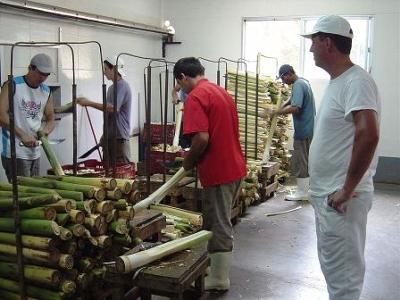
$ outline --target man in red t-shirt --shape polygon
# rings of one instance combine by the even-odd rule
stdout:
[[[246,167],[239,140],[238,121],[237,112],[233,100],[225,90],[219,86],[208,81],[204,76],[204,69],[199,60],[193,57],[181,58],[174,66],[174,76],[184,92],[188,94],[184,108],[184,134],[191,137],[191,148],[184,160],[183,166],[187,171],[197,165],[200,181],[204,189],[203,209],[204,229],[212,231],[213,236],[208,245],[211,261],[211,269],[205,283],[206,290],[229,290],[229,272],[232,258],[233,240],[231,218],[231,208],[239,194],[243,177],[246,176]]]

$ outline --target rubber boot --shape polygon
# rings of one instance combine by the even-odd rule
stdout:
[[[211,263],[210,268],[210,273],[205,279],[205,290],[209,290],[226,291],[228,290],[230,286],[229,273],[231,265],[232,259],[232,252],[218,252],[210,254]]]
[[[298,178],[296,179],[297,183],[297,189],[293,192],[289,193],[291,194],[286,195],[285,200],[290,201],[307,201],[308,199],[309,182],[309,178],[308,177],[306,178]]]

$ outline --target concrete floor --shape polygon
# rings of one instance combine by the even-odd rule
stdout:
[[[300,300],[323,300],[328,299],[325,282],[319,266],[316,249],[316,241],[313,209],[309,203],[301,203],[302,209],[288,214],[266,217],[265,213],[292,208],[299,204],[283,201],[284,193],[277,193],[275,197],[257,206],[250,207],[235,228],[235,239],[234,260],[231,272],[231,289],[223,295],[218,297],[209,297],[213,299],[255,299]],[[375,201],[369,215],[365,256],[367,265],[362,300],[400,300],[400,186],[384,186],[377,189]]]

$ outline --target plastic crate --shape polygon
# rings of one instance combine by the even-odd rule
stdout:
[[[84,177],[101,177],[105,176],[105,170],[102,162],[93,159],[78,162],[77,171],[77,176]],[[135,163],[131,163],[125,164],[117,164],[116,169],[116,173],[115,178],[135,178],[136,172]],[[63,165],[62,167],[66,175],[73,175],[73,165]],[[47,174],[52,174],[54,170],[49,169]],[[112,176],[112,167],[109,170],[109,176]]]
[[[150,126],[151,144],[159,144],[164,143],[164,124],[156,123],[151,123]],[[175,124],[169,122],[166,126],[167,135],[166,142],[168,144],[172,144],[175,132]],[[147,138],[146,134],[148,126],[147,124],[144,125],[143,136],[143,141],[146,142],[146,138]]]
[[[115,178],[134,178],[136,174],[136,172],[135,163],[131,162],[132,163],[124,164],[117,164],[116,169],[116,173]],[[112,168],[110,171],[112,172]]]
[[[150,153],[151,170],[152,174],[157,173],[164,173],[165,168],[166,170],[165,164],[172,163],[174,162],[176,157],[184,157],[184,153],[183,151],[173,152],[166,152],[165,155],[165,162],[164,159],[164,152],[162,151],[158,151],[152,150]]]
[[[150,174],[162,174],[165,170],[168,174],[168,170],[165,166],[165,164],[173,163],[174,162],[176,157],[184,157],[185,153],[184,151],[179,151],[174,153],[170,152],[166,152],[165,163],[164,160],[164,153],[165,152],[161,151],[152,150],[150,153]],[[146,173],[146,161],[143,161],[138,163],[138,174],[141,175],[145,175]]]

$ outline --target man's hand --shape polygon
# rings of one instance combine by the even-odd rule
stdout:
[[[50,133],[50,129],[46,127],[45,126],[41,132],[41,135],[44,136],[48,136]]]
[[[172,90],[171,93],[172,100],[173,104],[177,104],[179,101],[180,100],[178,96],[178,92],[179,92],[181,88],[179,84],[176,84]]]
[[[337,191],[329,196],[328,197],[328,205],[340,213],[345,213],[349,202],[352,198],[357,196],[358,195],[354,192],[350,193],[351,194],[347,193],[342,189]]]
[[[264,108],[264,110],[263,111],[259,113],[259,117],[265,118],[268,117],[272,118],[276,113],[277,115],[277,110],[273,108]]]
[[[30,147],[34,147],[38,146],[38,142],[36,138],[26,133],[25,132],[22,136],[21,134],[21,142],[25,145],[23,146]]]
[[[179,98],[176,92],[172,93],[172,103],[175,104],[175,105],[179,103]]]
[[[192,136],[192,140],[191,141],[192,143],[190,149],[185,158],[183,162],[183,168],[187,171],[193,169],[200,159],[207,147],[208,146],[209,136],[208,132],[198,132]]]
[[[91,102],[91,101],[84,97],[80,97],[76,98],[77,105],[78,104],[82,106],[89,106]]]

